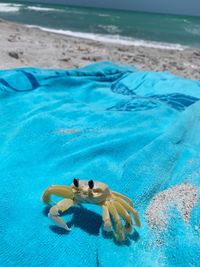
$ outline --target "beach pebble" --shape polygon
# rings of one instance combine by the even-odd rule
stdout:
[[[19,59],[19,53],[17,52],[8,52],[8,55],[13,58],[18,59]]]
[[[196,56],[200,56],[200,50],[196,51],[195,51],[192,53]]]
[[[63,58],[59,59],[61,61],[68,62],[72,59],[68,57]]]

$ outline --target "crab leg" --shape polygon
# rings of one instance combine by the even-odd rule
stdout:
[[[132,200],[124,195],[114,191],[111,191],[112,194],[116,197],[122,198],[124,200],[129,203],[129,205],[133,207],[133,203]]]
[[[74,195],[73,191],[72,191],[71,187],[66,186],[62,186],[57,185],[53,186],[49,186],[45,191],[43,194],[42,198],[44,203],[48,205],[50,205],[51,199],[51,195],[54,195],[59,196],[64,198],[73,199]]]
[[[73,200],[69,199],[64,199],[60,201],[57,204],[51,208],[48,214],[48,216],[55,224],[56,225],[66,230],[71,230],[60,216],[59,213],[59,212],[63,212],[65,211],[75,204]]]
[[[104,231],[110,232],[111,230],[112,232],[112,226],[110,218],[110,216],[108,208],[105,203],[104,205],[103,203],[102,207],[103,215],[104,229],[103,227]]]
[[[113,218],[116,224],[115,231],[116,232],[115,236],[118,241],[124,241],[125,239],[124,229],[123,228],[120,217],[115,207],[114,203],[113,203],[110,201],[108,201],[107,204],[109,211]]]
[[[115,201],[114,203],[118,213],[122,216],[123,220],[124,218],[126,223],[125,226],[126,232],[129,233],[132,231],[132,222],[130,214],[126,211],[126,210],[119,202]]]
[[[124,208],[133,214],[136,225],[136,226],[140,227],[141,225],[140,219],[138,214],[136,210],[134,209],[124,201],[122,199],[118,198],[116,198],[115,201],[119,202]]]

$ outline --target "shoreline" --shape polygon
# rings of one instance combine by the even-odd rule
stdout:
[[[167,49],[133,45],[127,46],[121,44],[98,41],[69,36],[62,34],[42,30],[37,27],[28,26],[21,24],[11,22],[0,19],[0,25],[1,43],[0,41],[1,54],[0,69],[5,69],[23,67],[34,67],[66,69],[81,67],[99,61],[111,61],[120,64],[132,65],[141,70],[154,71],[167,71],[179,76],[200,81],[200,49],[187,48],[183,50]]]
[[[190,49],[190,47],[176,43],[167,43],[154,41],[150,41],[139,39],[135,39],[124,36],[112,35],[103,35],[95,33],[87,33],[75,32],[67,30],[62,30],[33,25],[24,25],[27,27],[32,28],[36,28],[46,32],[54,33],[70,37],[78,38],[79,39],[97,41],[103,43],[108,43],[116,45],[131,46],[139,47],[156,48],[174,50],[178,50],[182,51],[186,49]]]

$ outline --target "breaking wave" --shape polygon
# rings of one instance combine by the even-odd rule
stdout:
[[[117,35],[106,35],[90,33],[76,32],[71,31],[67,30],[61,30],[48,28],[32,25],[27,25],[27,27],[35,28],[39,28],[41,30],[54,33],[70,36],[80,38],[103,42],[108,43],[118,44],[128,46],[141,46],[146,47],[157,48],[175,50],[180,50],[180,51],[185,49],[189,47],[178,44],[166,43],[142,40],[128,37],[124,37]]]
[[[199,36],[200,36],[200,26],[198,25],[190,25],[192,26],[189,25],[184,28],[187,32],[188,32],[194,35]]]
[[[17,4],[12,4],[0,3],[0,12],[18,12],[22,6],[23,5]]]
[[[121,31],[117,26],[113,25],[98,25],[98,27],[103,29],[104,30],[108,33],[113,34],[120,33]]]
[[[63,11],[61,9],[47,8],[45,8],[37,6],[27,6],[26,8],[31,10],[38,11],[53,11],[51,12],[58,11]]]

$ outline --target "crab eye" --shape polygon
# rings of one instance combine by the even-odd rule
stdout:
[[[75,187],[79,188],[77,187],[79,187],[79,180],[76,178],[74,178],[73,182]]]
[[[92,180],[91,179],[88,183],[90,189],[93,189],[94,185],[94,181]]]

